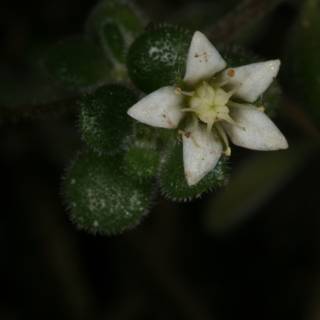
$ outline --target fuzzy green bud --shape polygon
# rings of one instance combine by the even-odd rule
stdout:
[[[126,113],[129,107],[133,105],[136,101],[136,97],[132,91],[125,87],[120,85],[109,85],[99,88],[96,92],[87,95],[82,98],[80,102],[81,107],[80,116],[80,127],[83,139],[91,149],[100,154],[112,154],[124,149],[126,147],[129,140],[129,136],[132,132],[132,127],[133,121]]]
[[[152,188],[150,184],[140,184],[123,174],[121,167],[121,160],[120,156],[112,157],[99,156],[93,153],[83,153],[74,161],[67,173],[64,183],[64,190],[69,207],[70,207],[71,219],[80,229],[84,229],[91,233],[95,233],[111,235],[120,233],[137,225],[148,211],[150,204],[152,192]]]
[[[150,28],[139,37],[135,41],[130,48],[127,63],[129,76],[136,86],[145,92],[151,92],[161,87],[171,85],[177,83],[182,80],[185,72],[185,67],[188,49],[191,41],[192,33],[176,26],[168,25],[163,25]]]

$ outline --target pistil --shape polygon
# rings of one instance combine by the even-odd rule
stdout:
[[[218,121],[225,121],[234,124],[234,120],[230,117],[229,112],[228,103],[230,99],[234,92],[228,92],[221,88],[211,85],[204,81],[197,87],[195,91],[189,92],[183,92],[180,88],[179,92],[190,97],[188,101],[188,107],[181,110],[187,112],[191,112],[195,113],[199,120],[207,124],[207,130],[211,131],[214,124]]]

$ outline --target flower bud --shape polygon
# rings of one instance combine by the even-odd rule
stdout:
[[[67,173],[64,183],[64,190],[68,204],[70,208],[71,220],[80,228],[92,233],[107,234],[118,234],[137,225],[148,211],[151,199],[152,189],[150,184],[140,184],[123,174],[119,164],[121,164],[121,158],[117,156],[102,157],[95,154],[86,152],[80,155],[73,163]]]
[[[127,63],[129,75],[134,84],[144,92],[150,92],[161,87],[178,83],[183,78],[185,71],[185,66],[187,54],[191,39],[192,33],[176,26],[168,25],[161,25],[150,28],[139,37],[135,41],[132,45],[129,50]]]
[[[125,87],[120,85],[110,85],[99,88],[96,92],[87,95],[82,98],[80,102],[81,107],[80,118],[80,127],[83,139],[91,149],[100,154],[113,154],[126,148],[129,138],[129,136],[132,132],[132,120],[126,114],[128,108],[136,102],[136,98],[132,91]]]

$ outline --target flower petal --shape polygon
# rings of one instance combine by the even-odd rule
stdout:
[[[222,72],[222,81],[226,81],[230,89],[235,89],[235,96],[244,100],[248,102],[252,102],[256,101],[261,94],[269,87],[273,80],[277,75],[279,70],[280,64],[280,60],[272,60],[268,61],[250,64],[242,66],[235,68],[229,68]]]
[[[233,143],[239,146],[250,149],[264,151],[268,151],[288,148],[288,144],[284,136],[266,114],[251,105],[244,105],[230,108],[230,114],[232,118],[236,123],[235,125],[229,123],[223,122],[223,126]]]
[[[169,129],[176,128],[180,121],[184,113],[181,110],[183,99],[181,95],[177,94],[174,87],[168,86],[167,87],[163,87],[151,93],[143,98],[134,105],[127,111],[128,115],[137,120],[145,124],[155,127],[167,128]]]
[[[222,70],[226,67],[226,63],[217,50],[206,37],[205,35],[198,31],[196,31],[193,36],[189,49],[188,54],[186,68],[186,73],[184,79],[184,81],[191,85],[201,80],[211,77],[216,73]]]
[[[207,130],[199,125],[197,126],[191,126],[185,129],[185,132],[183,136],[183,156],[184,170],[186,179],[189,186],[195,185],[207,174],[215,167],[221,155],[222,151],[222,145],[219,139],[211,132],[207,132]]]

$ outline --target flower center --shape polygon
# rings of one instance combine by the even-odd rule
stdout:
[[[210,130],[215,122],[221,120],[232,121],[229,115],[229,109],[227,105],[233,93],[224,91],[221,87],[217,87],[210,85],[205,81],[198,85],[188,101],[188,107],[182,110],[190,112],[194,112],[199,119],[208,126],[208,130]]]

